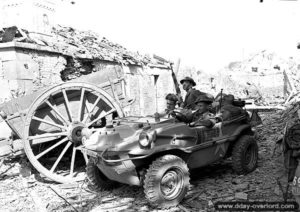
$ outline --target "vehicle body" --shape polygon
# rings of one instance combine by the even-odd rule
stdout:
[[[91,183],[95,185],[99,188],[111,188],[117,182],[133,185],[144,186],[146,197],[152,205],[164,208],[175,206],[182,200],[188,188],[189,182],[189,169],[199,168],[210,164],[227,157],[233,156],[233,166],[236,172],[243,174],[253,171],[257,164],[257,155],[258,149],[257,144],[253,137],[254,133],[249,122],[248,116],[244,114],[229,121],[216,123],[214,127],[208,128],[202,126],[196,127],[190,127],[189,125],[174,118],[169,118],[158,120],[151,117],[128,117],[115,120],[114,124],[100,130],[93,134],[87,131],[83,132],[83,146],[80,151],[90,156],[87,168],[87,175]]]

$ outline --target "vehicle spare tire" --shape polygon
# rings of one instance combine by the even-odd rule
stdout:
[[[184,197],[188,190],[189,184],[189,170],[186,163],[179,157],[174,155],[164,155],[164,156],[157,158],[150,166],[145,175],[144,184],[144,192],[147,199],[152,206],[159,208],[169,208],[178,205]]]
[[[253,136],[247,135],[243,135],[238,139],[234,145],[232,153],[233,168],[236,173],[239,174],[246,174],[253,171],[257,167],[258,157],[258,146],[256,141]]]
[[[118,183],[107,178],[101,171],[97,166],[93,158],[89,158],[86,169],[87,175],[87,177],[90,183],[93,187],[94,189],[99,190],[110,190],[116,187],[117,187]]]

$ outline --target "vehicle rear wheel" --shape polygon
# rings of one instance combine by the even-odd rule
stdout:
[[[185,162],[181,158],[174,155],[165,155],[155,160],[150,166],[146,173],[144,183],[144,192],[148,201],[152,206],[160,208],[169,208],[178,205],[184,197],[188,190],[189,184],[189,170]]]
[[[240,137],[238,141],[234,145],[232,154],[233,168],[237,174],[246,174],[253,171],[256,168],[258,159],[258,146],[256,141],[253,137],[248,135],[243,135],[245,136]]]
[[[105,176],[97,166],[93,158],[90,158],[88,161],[86,169],[87,173],[87,178],[88,176],[89,181],[94,188],[98,190],[110,190],[116,187],[117,186],[117,182],[110,180]]]

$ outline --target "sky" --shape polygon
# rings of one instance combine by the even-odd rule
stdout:
[[[274,0],[266,0],[262,3],[257,0],[152,0],[73,0],[74,4],[67,0],[60,0],[57,10],[57,20],[59,24],[85,30],[92,30],[114,42],[118,43],[130,50],[144,53],[155,54],[175,62],[179,57],[182,65],[192,66],[207,72],[215,72],[232,62],[246,58],[251,54],[265,49],[276,52],[284,57],[300,57],[300,51],[296,47],[300,39],[300,1]]]

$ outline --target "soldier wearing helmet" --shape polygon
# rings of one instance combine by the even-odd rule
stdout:
[[[194,80],[190,77],[186,77],[181,80],[180,81],[181,85],[182,83],[183,88],[186,92],[185,100],[184,101],[181,105],[182,108],[184,109],[188,109],[195,110],[196,105],[195,103],[196,99],[200,96],[206,95],[210,95],[213,99],[213,96],[200,91],[193,88],[196,84]]]
[[[197,126],[201,126],[212,127],[215,125],[216,121],[215,116],[211,113],[209,111],[210,106],[213,101],[213,99],[206,95],[200,95],[195,101],[195,107],[196,111],[194,111],[190,109],[182,109],[179,113],[175,111],[174,111],[170,114],[178,120],[190,124],[188,125],[192,127]]]
[[[192,126],[201,126],[212,127],[214,126],[216,122],[214,114],[210,113],[209,110],[210,106],[213,101],[214,100],[207,95],[202,95],[197,98],[195,102],[196,106],[196,110],[189,119],[189,121],[191,121],[189,125]]]

